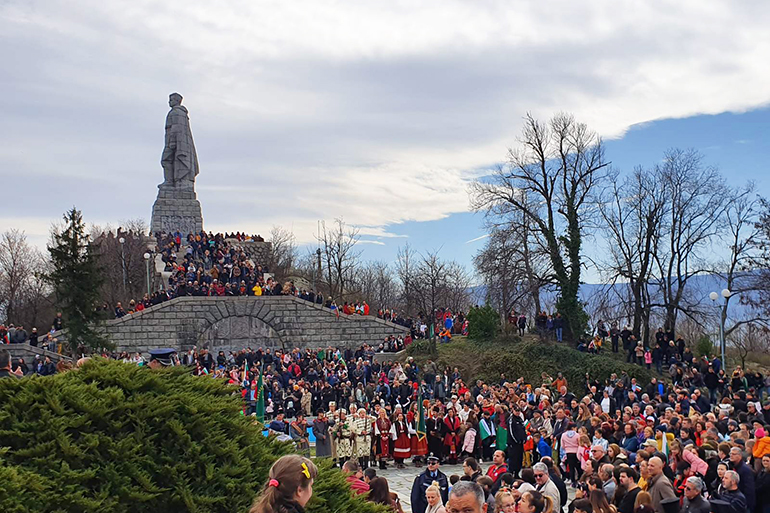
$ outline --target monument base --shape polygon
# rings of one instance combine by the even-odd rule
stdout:
[[[158,195],[153,207],[151,222],[151,234],[159,232],[172,233],[178,232],[184,235],[200,232],[203,228],[203,223],[201,206],[194,189],[179,188],[160,185]]]

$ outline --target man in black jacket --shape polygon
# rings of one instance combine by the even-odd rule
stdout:
[[[699,477],[693,476],[686,479],[684,490],[684,496],[682,506],[681,513],[709,513],[711,509],[709,502],[703,498],[702,493],[704,490],[705,486],[703,482]]]
[[[448,481],[446,475],[439,470],[439,461],[436,456],[430,455],[427,459],[427,467],[425,471],[417,476],[414,481],[411,492],[411,508],[413,513],[425,513],[428,504],[425,495],[426,490],[434,481],[438,483],[442,499],[445,504],[448,500]]]
[[[514,408],[509,416],[507,428],[508,432],[507,442],[508,464],[509,471],[513,474],[515,478],[519,478],[520,472],[522,468],[523,458],[523,445],[526,440],[526,433],[520,416],[520,412],[518,408]]]

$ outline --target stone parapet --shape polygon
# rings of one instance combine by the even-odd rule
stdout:
[[[237,350],[246,347],[295,348],[336,346],[343,347],[357,347],[364,343],[379,344],[388,335],[406,335],[407,328],[370,316],[336,314],[327,308],[291,296],[203,297],[190,296],[177,298],[122,318],[108,321],[100,327],[118,351],[126,351],[147,353],[150,349],[164,347],[185,351],[195,346],[206,346],[213,351]],[[56,334],[60,340],[66,340],[66,331]]]

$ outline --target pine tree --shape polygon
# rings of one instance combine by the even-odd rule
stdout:
[[[53,270],[47,277],[54,287],[57,303],[62,312],[65,325],[68,331],[67,338],[73,353],[81,346],[97,349],[108,345],[106,339],[94,329],[99,319],[95,307],[99,299],[99,289],[104,279],[98,261],[98,246],[91,241],[86,231],[81,212],[74,207],[63,216],[65,224],[61,231],[53,230],[53,245],[48,247],[52,262]]]

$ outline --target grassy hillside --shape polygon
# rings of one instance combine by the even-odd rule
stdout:
[[[499,381],[501,373],[505,373],[506,379],[513,380],[523,376],[526,380],[539,385],[541,373],[545,371],[554,378],[558,372],[562,372],[573,390],[584,383],[586,371],[593,378],[604,380],[614,372],[619,375],[625,370],[632,377],[636,377],[642,385],[648,383],[655,373],[636,365],[627,364],[619,358],[610,355],[592,355],[580,352],[566,345],[539,341],[536,337],[516,338],[501,338],[491,342],[475,342],[462,337],[456,337],[452,342],[445,344],[438,344],[438,354],[432,358],[443,366],[458,367],[467,384],[478,378],[495,384]],[[425,343],[419,342],[409,348],[408,353],[421,365],[431,356]]]

